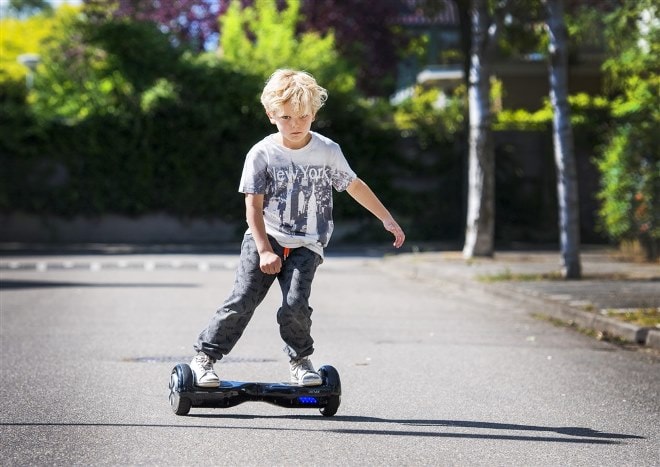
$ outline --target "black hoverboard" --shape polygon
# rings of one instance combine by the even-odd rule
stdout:
[[[323,381],[321,385],[308,387],[284,383],[273,383],[222,381],[218,387],[210,388],[199,387],[194,384],[192,371],[188,364],[182,363],[174,367],[171,374],[169,386],[169,401],[173,412],[177,415],[187,415],[192,407],[201,407],[224,408],[232,407],[248,401],[261,401],[288,408],[318,408],[323,416],[329,417],[334,415],[339,408],[341,395],[341,385],[339,375],[335,367],[325,365],[319,368],[318,372]]]

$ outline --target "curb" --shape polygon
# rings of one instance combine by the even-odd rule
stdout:
[[[649,327],[644,327],[622,321],[594,312],[590,312],[569,304],[559,303],[547,297],[542,293],[517,287],[509,283],[490,284],[482,283],[472,278],[467,278],[460,275],[439,274],[437,269],[416,260],[413,264],[399,264],[400,269],[408,270],[414,278],[418,276],[423,268],[426,276],[464,286],[478,286],[488,293],[538,307],[542,310],[539,314],[562,321],[569,324],[573,324],[582,329],[595,332],[610,338],[615,338],[639,345],[645,348],[660,350],[660,329]],[[582,302],[580,306],[587,306],[589,302]]]
[[[550,317],[576,325],[580,328],[593,331],[609,337],[614,337],[643,346],[660,350],[660,330],[649,327],[644,327],[622,321],[593,312],[586,311],[573,306],[555,302],[539,294],[509,286],[502,285],[500,286],[487,286],[490,292],[502,296],[508,296],[515,295],[517,300],[543,307],[543,313]],[[497,291],[498,287],[504,290]]]
[[[656,349],[660,349],[660,329],[658,329],[650,328],[646,337],[646,346]]]

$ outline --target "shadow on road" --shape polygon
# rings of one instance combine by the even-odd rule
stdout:
[[[14,280],[8,279],[0,281],[0,290],[17,290],[26,289],[49,288],[84,287],[96,287],[119,288],[127,287],[136,288],[182,288],[199,287],[195,284],[171,283],[124,283],[120,282],[114,283],[73,282],[59,281],[25,280]]]
[[[553,438],[533,436],[505,435],[458,433],[436,433],[366,430],[341,429],[328,431],[342,433],[391,434],[429,436],[519,440],[538,441],[580,442],[600,444],[618,444],[615,439],[646,439],[644,436],[603,432],[589,428],[577,427],[548,427],[533,425],[526,425],[503,423],[452,420],[400,419],[386,419],[373,417],[353,416],[334,416],[323,420],[335,422],[382,423],[421,427],[440,427],[463,428],[493,430],[554,432],[563,435],[586,438],[602,438],[602,440],[590,439]],[[262,416],[240,415],[232,414],[230,418],[242,419],[265,418],[300,419],[319,419],[314,415]],[[218,416],[211,414],[189,414],[190,417],[207,418]]]
[[[643,436],[602,432],[590,428],[576,427],[547,427],[543,426],[456,420],[394,419],[385,419],[372,417],[350,416],[319,417],[318,415],[282,416],[190,414],[185,419],[203,418],[219,420],[290,419],[295,420],[318,421],[326,426],[317,428],[302,427],[298,428],[284,427],[234,426],[206,424],[202,425],[180,424],[100,423],[0,423],[0,426],[65,427],[109,427],[211,429],[234,429],[247,430],[323,432],[341,434],[400,436],[517,441],[546,442],[611,445],[626,444],[619,440],[634,439],[647,439]],[[376,425],[390,424],[408,427],[431,428],[466,428],[472,430],[495,430],[510,431],[511,433],[452,432],[405,429],[380,429]],[[373,428],[328,428],[327,423],[360,423],[375,425]],[[524,435],[514,433],[521,431],[552,432],[562,436],[536,435]]]

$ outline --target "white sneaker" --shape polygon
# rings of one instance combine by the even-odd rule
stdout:
[[[218,375],[214,372],[213,365],[216,360],[202,352],[200,352],[191,360],[190,367],[194,377],[194,381],[197,386],[204,387],[217,387],[220,382]]]
[[[317,386],[322,384],[322,377],[315,371],[310,359],[306,357],[298,360],[292,360],[290,363],[291,382],[303,386]]]

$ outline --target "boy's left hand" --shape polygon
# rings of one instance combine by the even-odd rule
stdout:
[[[402,229],[394,219],[390,219],[383,222],[384,228],[395,236],[395,240],[393,244],[396,248],[400,248],[403,244],[405,240],[405,234]]]

